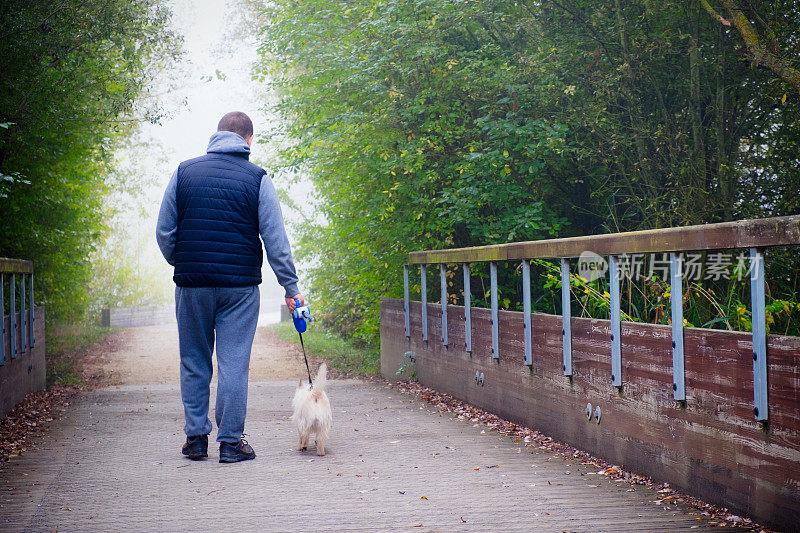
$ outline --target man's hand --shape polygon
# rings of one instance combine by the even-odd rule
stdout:
[[[296,307],[295,299],[299,301],[301,307],[305,305],[305,302],[302,294],[298,294],[289,298],[285,298],[286,305],[289,309],[290,313],[293,313]]]

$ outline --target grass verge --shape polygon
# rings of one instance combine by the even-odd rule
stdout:
[[[317,322],[311,326],[307,332],[303,334],[304,347],[308,353],[326,361],[333,369],[357,375],[375,375],[380,373],[380,357],[379,350],[357,347],[338,334],[330,331]],[[300,345],[298,334],[294,327],[292,322],[283,322],[268,326],[280,339]]]
[[[74,324],[59,323],[48,326],[46,333],[47,386],[55,384],[66,384],[83,385],[78,359],[79,353],[90,347],[114,331],[113,329],[89,323],[78,323]]]

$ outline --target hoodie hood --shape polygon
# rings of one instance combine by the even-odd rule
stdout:
[[[249,160],[250,148],[245,139],[238,134],[228,131],[217,131],[210,138],[207,150],[208,153],[218,153],[240,155]]]

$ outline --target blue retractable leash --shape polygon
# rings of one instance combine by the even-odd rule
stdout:
[[[296,307],[292,315],[294,325],[299,334],[301,345],[308,374],[309,382],[309,386],[313,388],[309,365],[304,348],[302,333],[306,331],[309,322],[315,320],[311,314],[310,307],[306,305],[301,307],[298,299],[294,299]]]

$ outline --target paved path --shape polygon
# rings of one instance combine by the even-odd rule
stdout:
[[[87,373],[102,376],[101,382],[111,385],[171,384],[177,382],[179,368],[178,341],[176,325],[124,329],[119,331],[100,343],[100,349],[89,353],[84,359]],[[251,355],[250,376],[251,381],[297,380],[306,375],[305,368],[299,347],[282,344],[268,328],[257,328]]]
[[[225,531],[566,531],[679,530],[705,526],[673,505],[666,509],[653,503],[657,495],[652,489],[615,482],[582,466],[542,451],[521,448],[510,439],[453,419],[383,384],[348,380],[333,380],[329,392],[334,409],[334,432],[325,457],[295,451],[296,436],[288,417],[295,381],[263,381],[250,384],[247,436],[259,456],[253,461],[229,465],[217,463],[217,446],[211,446],[209,460],[194,463],[180,456],[182,416],[178,387],[173,383],[118,385],[84,394],[74,403],[70,413],[51,430],[47,443],[12,460],[0,472],[0,531],[180,531],[209,529]],[[291,350],[273,359],[286,363]],[[261,336],[264,354],[279,348],[265,345]],[[123,361],[131,352],[119,351],[118,356]]]

